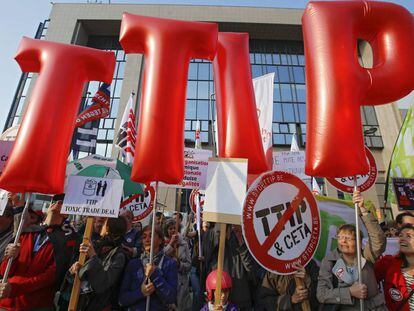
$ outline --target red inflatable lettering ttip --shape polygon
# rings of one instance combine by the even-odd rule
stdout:
[[[365,156],[360,109],[361,105],[376,105],[385,104],[399,99],[408,94],[413,88],[414,82],[412,54],[414,50],[414,23],[412,15],[403,7],[391,3],[363,1],[350,1],[338,2],[313,2],[309,3],[302,18],[306,64],[307,102],[307,123],[306,174],[312,176],[335,177],[352,176],[369,172]],[[373,68],[362,68],[358,62],[357,39],[369,41],[373,51]]]
[[[177,184],[183,179],[184,128],[186,91],[189,63],[192,58],[196,58],[212,60],[215,54],[217,41],[217,24],[173,20],[141,16],[124,13],[121,24],[120,43],[127,54],[134,53],[143,53],[145,57],[145,65],[142,89],[135,155],[131,176],[132,180],[143,183],[154,181],[160,181],[170,184]]]
[[[217,109],[218,135],[219,157],[232,158],[248,158],[248,174],[259,174],[271,169],[266,159],[262,144],[262,139],[260,133],[250,66],[249,49],[249,37],[247,33],[219,33],[218,40],[217,54],[213,63],[214,67],[214,75],[216,95]]]
[[[36,192],[52,194],[63,192],[65,172],[70,145],[80,101],[85,82],[93,80],[111,82],[115,65],[115,57],[113,53],[84,47],[25,38],[23,38],[15,58],[24,72],[38,72],[39,75],[31,95],[29,104],[8,162],[4,171],[0,178],[0,188],[13,192]]]

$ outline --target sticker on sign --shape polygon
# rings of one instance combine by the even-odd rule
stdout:
[[[146,188],[144,190],[144,194],[136,194],[131,196],[126,199],[121,203],[120,212],[125,211],[123,210],[128,210],[132,212],[134,217],[132,221],[140,221],[147,217],[151,212],[154,206],[155,188],[151,185],[146,185]]]
[[[270,272],[281,274],[291,274],[296,271],[295,265],[299,264],[304,266],[310,261],[318,246],[321,225],[319,211],[313,194],[299,178],[286,172],[273,171],[263,174],[251,185],[245,198],[242,219],[243,234],[247,245],[252,255],[260,265]]]
[[[69,176],[68,181],[65,198],[62,206],[61,213],[64,214],[68,214],[88,216],[100,216],[117,218],[123,189],[123,180],[81,176]]]
[[[357,186],[360,191],[363,192],[371,188],[375,184],[377,177],[377,168],[374,156],[369,149],[365,147],[366,156],[369,167],[369,173],[362,175],[356,175],[357,182]],[[341,191],[349,193],[353,193],[354,189],[354,178],[352,175],[351,177],[331,178],[326,179],[336,188]]]

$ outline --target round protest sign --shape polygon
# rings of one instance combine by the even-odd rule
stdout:
[[[362,175],[356,175],[357,181],[357,185],[360,191],[363,192],[369,189],[375,184],[377,176],[377,168],[375,160],[373,155],[369,149],[365,147],[366,156],[369,167],[369,173]],[[333,178],[327,178],[328,181],[336,188],[341,191],[349,193],[353,193],[354,187],[354,176],[349,177]]]
[[[249,189],[245,197],[242,219],[242,227],[245,240],[250,252],[259,264],[270,272],[281,274],[291,274],[296,271],[295,265],[299,264],[305,266],[311,259],[318,245],[321,225],[319,211],[313,194],[299,178],[286,172],[274,171],[265,173],[258,178]]]
[[[146,217],[150,214],[154,206],[155,188],[150,185],[146,185],[144,190],[144,194],[136,194],[131,196],[126,199],[121,203],[120,212],[125,210],[129,210],[133,212],[134,217],[133,221],[140,221]]]
[[[191,209],[195,214],[197,213],[196,208],[196,195],[197,193],[200,201],[200,205],[201,211],[199,212],[202,212],[204,203],[205,191],[197,189],[193,189],[190,194],[189,199],[189,204]]]

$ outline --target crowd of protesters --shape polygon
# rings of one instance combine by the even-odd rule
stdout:
[[[398,215],[394,223],[380,225],[377,220],[365,207],[361,193],[355,192],[352,199],[359,209],[360,218],[368,234],[362,253],[362,283],[358,283],[356,228],[351,224],[341,225],[337,230],[337,248],[326,255],[320,263],[311,260],[305,267],[298,265],[294,275],[282,275],[265,271],[252,257],[246,245],[240,226],[227,225],[219,305],[213,304],[218,275],[217,268],[219,233],[212,223],[202,222],[201,236],[197,233],[194,214],[189,213],[183,222],[183,214],[176,212],[170,219],[160,212],[156,212],[155,228],[134,223],[132,211],[122,211],[119,218],[94,217],[91,239],[82,240],[85,224],[80,221],[75,225],[59,212],[63,201],[56,197],[44,215],[30,204],[24,223],[23,232],[18,243],[13,243],[16,227],[20,220],[25,202],[20,195],[11,194],[6,209],[0,219],[0,274],[4,275],[9,260],[13,259],[8,279],[0,282],[0,310],[67,310],[75,277],[81,280],[78,310],[145,310],[148,299],[151,310],[302,310],[305,300],[312,310],[360,310],[361,300],[365,310],[414,310],[414,215],[408,212]],[[388,237],[398,236],[399,251],[395,254],[384,255]],[[79,254],[86,254],[86,262],[82,265],[78,262]],[[153,233],[153,261],[150,260],[152,231]]]

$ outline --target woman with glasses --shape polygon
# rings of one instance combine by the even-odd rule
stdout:
[[[404,224],[399,231],[399,253],[394,256],[387,255],[379,259],[375,265],[375,270],[378,281],[383,281],[384,292],[385,296],[386,304],[389,310],[396,310],[403,311],[414,310],[414,226],[411,224]]]
[[[356,230],[354,225],[348,224],[343,225],[338,228],[337,232],[338,248],[330,253],[322,260],[318,280],[317,293],[317,297],[319,301],[323,306],[322,310],[360,310],[360,299],[364,299],[364,310],[387,310],[385,306],[383,294],[378,289],[378,285],[374,271],[374,264],[377,258],[382,254],[385,249],[386,243],[386,238],[377,221],[365,207],[361,194],[357,190],[353,195],[353,202],[358,205],[361,219],[365,226],[368,232],[368,241],[361,254],[363,254],[362,263],[362,283],[358,282],[357,254],[356,241]]]

